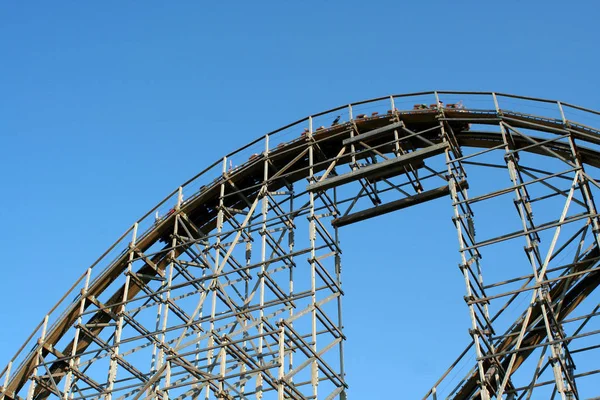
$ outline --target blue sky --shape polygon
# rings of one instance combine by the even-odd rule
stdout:
[[[3,180],[0,206],[3,289],[0,293],[0,364],[4,364],[47,310],[94,259],[136,219],[174,188],[219,157],[262,134],[304,116],[345,103],[389,94],[428,90],[487,90],[559,99],[600,110],[597,43],[600,32],[597,23],[600,7],[597,2],[529,1],[479,2],[475,1],[285,2],[202,2],[198,1],[94,2],[61,1],[30,3],[6,1],[0,3],[0,166]],[[385,302],[398,302],[398,297],[421,298],[431,312],[457,311],[456,318],[448,320],[450,336],[462,344],[467,341],[467,310],[462,301],[463,289],[456,267],[456,241],[447,244],[454,258],[426,292],[414,289],[423,271],[400,271],[388,262],[398,239],[396,224],[402,217],[392,216],[379,226],[371,221],[348,229],[348,236],[380,228],[389,233],[348,256],[356,266],[369,261],[378,273],[368,277],[354,273],[346,260],[346,309],[373,312],[373,322],[391,337],[418,332],[421,340],[443,350],[439,334],[431,331],[432,323],[412,307],[391,321]],[[405,378],[418,383],[399,385],[406,398],[417,398],[452,359],[438,360],[401,339],[394,350],[375,342],[368,350],[352,344],[353,336],[364,341],[363,321],[346,317],[349,333],[347,361],[352,398],[377,398],[388,392],[383,383],[379,393],[368,392],[368,381]],[[416,236],[434,240],[426,225],[418,225]],[[364,286],[382,289],[365,295]],[[389,250],[374,255],[376,246]],[[454,278],[452,290],[445,284]]]

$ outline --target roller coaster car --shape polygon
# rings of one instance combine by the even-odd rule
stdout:
[[[465,108],[461,101],[457,103],[453,103],[447,104],[445,108],[454,110],[462,112],[465,112],[464,108]]]
[[[445,106],[445,109],[452,111],[459,112],[463,113],[467,111],[464,106],[461,100],[457,103],[450,103]],[[471,124],[469,123],[462,123],[464,124],[460,124],[460,129],[464,131],[469,131],[470,129]]]
[[[328,130],[324,126],[320,126],[312,133],[315,134],[319,134],[323,133]],[[302,133],[301,132],[301,137],[306,137],[309,133],[309,129],[307,128],[306,127]]]
[[[324,134],[324,133],[329,131],[329,128],[325,128],[324,126],[320,126],[315,130],[314,135],[320,135]]]
[[[423,104],[416,104],[413,106],[413,110],[427,110],[430,108],[426,105],[428,104],[421,103]]]
[[[363,119],[366,118],[366,114],[360,114],[355,118],[359,119]]]
[[[252,161],[256,159],[260,156],[258,153],[256,153],[252,154],[249,158],[248,161]]]

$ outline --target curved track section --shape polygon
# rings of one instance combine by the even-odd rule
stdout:
[[[2,371],[0,399],[187,399],[345,399],[344,334],[342,319],[342,249],[338,240],[344,226],[434,200],[446,205],[457,232],[460,281],[464,281],[471,342],[433,386],[423,399],[517,399],[542,398],[581,399],[598,395],[598,371],[599,295],[600,223],[594,198],[600,186],[596,179],[600,162],[600,133],[589,120],[600,121],[600,113],[564,103],[495,93],[451,92],[424,92],[363,101],[314,115],[270,133],[222,159],[177,189],[136,223],[73,285]]]

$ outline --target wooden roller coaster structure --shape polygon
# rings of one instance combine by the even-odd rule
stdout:
[[[471,341],[422,399],[582,399],[600,395],[598,352],[600,348],[600,302],[600,221],[594,198],[600,187],[594,176],[600,166],[600,131],[577,120],[600,118],[599,112],[556,101],[497,93],[436,91],[389,96],[350,104],[307,117],[261,137],[221,159],[175,190],[134,224],[82,275],[45,317],[0,374],[0,400],[41,399],[200,399],[346,399],[348,384],[345,379],[341,234],[344,226],[432,201],[446,202],[459,240],[457,279],[463,280]],[[391,387],[390,398],[405,398]]]

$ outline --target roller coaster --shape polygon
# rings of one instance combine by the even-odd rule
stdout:
[[[350,104],[304,118],[263,136],[220,159],[175,190],[130,227],[93,265],[89,266],[43,319],[0,373],[0,400],[65,399],[347,399],[348,387],[344,365],[344,334],[341,236],[345,226],[392,212],[418,212],[420,204],[433,201],[447,208],[458,238],[457,266],[457,284],[465,284],[464,300],[470,323],[465,329],[472,339],[462,348],[451,342],[458,355],[441,377],[423,392],[423,400],[556,399],[600,399],[600,364],[598,360],[600,324],[600,220],[594,198],[599,189],[600,135],[600,112],[558,101],[497,93],[433,91],[389,96]],[[406,398],[391,387],[389,399]]]

